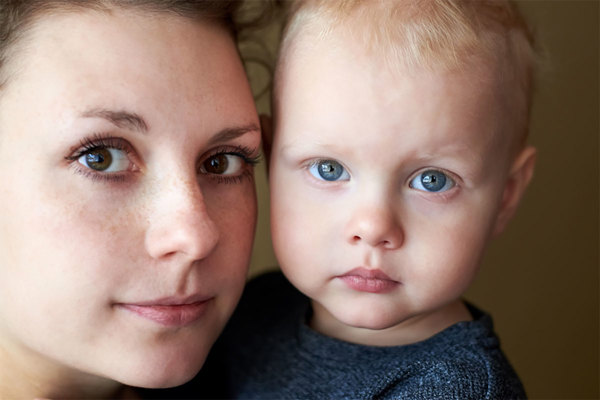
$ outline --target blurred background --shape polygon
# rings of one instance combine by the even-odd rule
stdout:
[[[582,1],[572,0],[532,0],[517,2],[524,14],[536,31],[545,53],[545,61],[534,102],[530,141],[539,150],[535,176],[516,216],[507,230],[490,248],[478,278],[465,297],[492,314],[505,352],[520,376],[531,399],[598,399],[599,395],[599,157],[599,25],[600,3],[595,0]],[[267,185],[264,162],[256,169],[259,200],[259,219],[250,276],[278,267],[270,245]],[[249,53],[261,54],[261,60],[274,60],[279,33],[279,27],[276,20],[272,25],[258,32],[258,39],[246,45]],[[248,69],[255,93],[262,92],[269,82],[268,68],[260,63],[248,62]],[[258,96],[259,113],[269,114],[269,93]]]

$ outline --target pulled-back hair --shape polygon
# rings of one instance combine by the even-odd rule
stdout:
[[[510,0],[296,0],[289,8],[280,49],[279,69],[285,62],[287,52],[294,47],[294,39],[300,31],[311,33],[311,40],[319,40],[325,38],[333,32],[343,32],[375,56],[380,56],[390,68],[402,67],[409,70],[432,69],[459,69],[482,61],[500,66],[502,82],[517,91],[512,105],[516,112],[517,128],[522,138],[526,136],[532,98],[534,75],[538,58],[533,33],[515,4]]]
[[[154,13],[169,13],[196,20],[210,20],[226,28],[235,38],[237,34],[237,27],[235,23],[235,16],[240,6],[240,1],[231,0],[96,0],[0,0],[0,88],[4,85],[7,79],[5,67],[13,55],[12,51],[19,40],[34,24],[36,20],[48,14],[79,11],[88,9],[102,11],[108,11],[112,9],[139,9],[143,11]]]

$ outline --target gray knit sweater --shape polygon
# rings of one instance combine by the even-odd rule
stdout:
[[[194,381],[183,388],[188,397],[259,399],[472,399],[502,399],[525,398],[524,388],[501,350],[489,316],[469,305],[474,321],[457,323],[425,341],[405,346],[377,347],[352,344],[324,336],[310,329],[305,323],[310,308],[308,299],[291,286],[280,273],[269,273],[254,280],[248,285],[237,311],[212,352],[204,368]]]

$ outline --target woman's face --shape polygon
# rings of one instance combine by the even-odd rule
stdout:
[[[8,65],[9,80],[0,97],[0,351],[35,374],[39,372],[88,378],[98,376],[136,386],[163,387],[182,383],[194,376],[237,302],[244,283],[255,228],[256,208],[252,164],[260,149],[260,135],[253,100],[233,41],[223,28],[175,16],[118,10],[113,13],[88,12],[66,13],[43,17],[15,50],[15,61]]]

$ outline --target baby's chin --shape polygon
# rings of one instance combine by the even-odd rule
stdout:
[[[321,309],[316,312],[310,325],[318,331],[328,336],[353,343],[375,346],[394,346],[410,344],[425,340],[435,335],[448,326],[448,324],[439,324],[436,318],[430,319],[432,314],[428,312],[421,314],[417,312],[412,313],[408,310],[402,311],[392,304],[388,308],[384,305],[376,306],[369,304],[350,308],[348,304],[342,305],[337,304],[330,307],[324,312],[323,307],[316,306]],[[324,319],[319,320],[319,316]]]
[[[372,309],[370,312],[366,310],[361,312],[359,311],[353,310],[345,312],[335,313],[334,311],[333,315],[340,323],[350,328],[355,328],[365,330],[365,334],[368,334],[368,331],[380,331],[392,328],[400,323],[404,320],[396,317],[389,316]]]
[[[321,326],[329,326],[333,327],[337,324],[341,330],[346,330],[350,331],[355,330],[362,335],[367,335],[371,334],[375,335],[379,332],[397,328],[411,318],[411,314],[399,313],[397,309],[386,310],[384,307],[372,307],[370,304],[363,307],[352,307],[348,304],[341,306],[324,307],[327,309],[327,313],[319,313],[329,319],[334,319],[324,323],[315,320],[310,324],[316,327]]]

